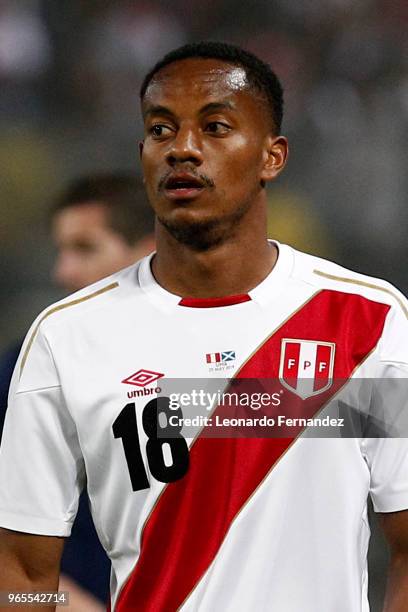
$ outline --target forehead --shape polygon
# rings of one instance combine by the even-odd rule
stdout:
[[[264,98],[261,93],[251,86],[248,80],[245,68],[216,59],[190,58],[176,61],[164,67],[155,74],[147,89],[142,106],[144,113],[152,105],[182,104],[187,109],[198,104],[206,104],[213,101],[228,100],[242,101],[250,99],[254,103],[264,102]]]

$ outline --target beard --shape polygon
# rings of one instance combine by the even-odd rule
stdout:
[[[241,222],[250,208],[252,203],[252,197],[231,214],[222,217],[199,221],[183,220],[173,221],[160,216],[157,217],[158,221],[162,224],[173,238],[178,242],[189,247],[193,250],[202,252],[207,251],[222,244],[226,241],[231,238],[237,225]]]

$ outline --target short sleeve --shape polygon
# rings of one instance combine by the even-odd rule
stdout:
[[[388,437],[376,438],[366,438],[363,442],[364,454],[370,470],[370,492],[375,512],[394,512],[408,509],[408,346],[408,322],[406,314],[402,308],[390,310],[379,347],[379,361],[375,382],[378,406],[377,411],[381,416],[381,420],[387,424],[386,428]]]
[[[50,348],[42,329],[34,326],[23,345],[13,376],[0,451],[0,526],[8,529],[41,535],[68,536],[77,511],[79,495],[84,483],[84,465],[75,424],[66,406],[58,375]]]
[[[408,509],[408,439],[404,438],[372,438],[365,440],[366,457],[370,468],[370,493],[373,503],[375,512],[394,512]]]

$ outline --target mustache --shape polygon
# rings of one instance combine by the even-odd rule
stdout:
[[[194,168],[185,167],[181,168],[173,168],[167,172],[160,179],[158,185],[158,190],[163,191],[166,183],[168,179],[173,173],[180,172],[186,172],[190,174],[201,181],[205,187],[210,188],[215,188],[215,183],[211,178],[204,174],[198,173]]]

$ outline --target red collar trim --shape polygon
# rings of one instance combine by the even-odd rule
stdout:
[[[236,295],[216,298],[182,298],[178,304],[180,306],[195,308],[209,308],[227,306],[243,303],[249,301],[251,301],[251,297],[247,294]]]

